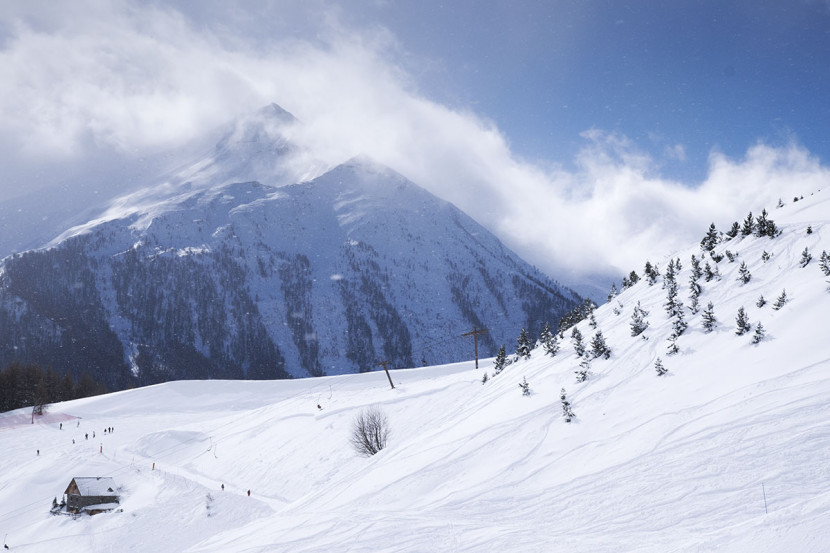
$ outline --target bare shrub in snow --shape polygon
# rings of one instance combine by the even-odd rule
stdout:
[[[388,418],[384,412],[379,408],[374,406],[363,410],[353,420],[351,437],[350,441],[356,452],[360,455],[368,457],[377,453],[386,446],[390,431]]]

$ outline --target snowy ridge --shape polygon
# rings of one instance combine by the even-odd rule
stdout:
[[[673,324],[665,312],[666,290],[641,280],[595,311],[596,330],[587,319],[577,325],[587,344],[599,329],[611,350],[610,358],[593,358],[588,379],[577,384],[574,373],[579,367],[568,330],[554,358],[537,348],[493,377],[492,360],[476,372],[471,362],[393,372],[394,390],[382,372],[286,381],[175,382],[55,405],[33,426],[24,410],[0,415],[1,470],[0,523],[13,550],[104,551],[135,548],[160,551],[436,551],[703,552],[822,553],[830,540],[830,466],[825,459],[830,446],[830,348],[824,323],[830,302],[828,279],[818,265],[822,250],[830,250],[830,202],[825,191],[769,212],[783,233],[778,238],[740,237],[715,246],[716,255],[729,250],[738,257],[718,263],[721,278],[701,282],[701,312],[686,311],[687,328],[677,341],[678,354],[665,355]],[[111,476],[126,487],[121,512],[72,520],[47,514],[51,500],[77,474]],[[370,404],[380,406],[389,416],[392,434],[388,447],[371,458],[358,457],[347,444],[353,415]],[[696,245],[665,258],[681,260],[678,297],[688,306],[690,255],[702,256]],[[753,332],[736,336],[736,312],[741,307],[767,330],[765,338],[753,345]],[[631,336],[631,312],[638,302],[648,312],[646,338]],[[711,300],[718,322],[710,334],[702,328],[702,310]],[[576,417],[569,425],[562,417],[560,390],[564,387]],[[752,274],[745,285],[738,278],[742,260]],[[653,363],[660,356],[669,373],[658,377]],[[789,301],[776,310],[772,304],[785,288]],[[530,385],[531,396],[523,396],[518,385],[524,377]],[[95,442],[82,439],[92,429],[100,430]],[[115,432],[102,438],[100,428],[115,425]],[[802,267],[805,246],[814,258]],[[770,303],[755,307],[761,293]]]

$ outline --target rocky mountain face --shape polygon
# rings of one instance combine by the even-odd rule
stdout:
[[[16,359],[78,374],[87,371],[114,389],[175,379],[249,378],[260,379],[313,376],[375,370],[380,360],[396,368],[469,359],[473,340],[459,336],[475,327],[489,330],[478,338],[479,355],[493,355],[501,343],[512,349],[520,327],[537,333],[545,321],[553,324],[580,301],[579,296],[526,264],[473,219],[389,169],[361,157],[327,170],[312,161],[286,138],[297,121],[276,106],[236,125],[209,156],[157,186],[117,201],[103,217],[68,231],[48,247],[6,257],[0,270],[0,367]]]

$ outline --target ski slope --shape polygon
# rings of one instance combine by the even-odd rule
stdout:
[[[612,352],[610,359],[594,359],[586,382],[574,380],[578,362],[567,330],[556,357],[545,356],[541,348],[493,377],[492,360],[451,365],[393,371],[394,390],[383,372],[286,381],[182,381],[56,404],[32,425],[29,409],[0,415],[0,531],[12,551],[327,552],[693,552],[818,553],[830,550],[830,344],[825,320],[830,309],[830,279],[818,268],[821,251],[830,249],[830,197],[825,191],[768,213],[784,233],[777,238],[740,237],[715,248],[737,253],[736,262],[720,261],[721,280],[702,281],[701,312],[685,314],[688,328],[678,341],[679,354],[666,356],[671,324],[663,308],[667,291],[642,279],[594,314]],[[112,476],[123,488],[122,511],[75,519],[48,514],[51,503],[75,476]],[[389,446],[373,457],[359,457],[348,445],[352,419],[363,408],[375,405],[386,411],[392,428]],[[688,306],[689,258],[702,252],[697,245],[652,261],[664,275],[668,258],[681,258],[679,297]],[[767,334],[760,343],[734,333],[737,308],[744,307],[754,328],[761,321]],[[630,337],[630,314],[638,301],[649,313],[645,337]],[[702,310],[711,300],[718,322],[712,333],[702,331]],[[559,399],[563,386],[577,418],[566,424]],[[746,285],[737,280],[741,260],[753,274]],[[577,325],[588,343],[596,331],[584,320]],[[772,303],[785,288],[790,301],[776,311]],[[653,365],[658,355],[669,372],[658,378]],[[805,246],[814,258],[805,268],[799,265]],[[532,394],[525,398],[517,384],[527,378]],[[755,307],[761,293],[770,303]]]

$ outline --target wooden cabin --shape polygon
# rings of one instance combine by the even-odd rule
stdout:
[[[75,514],[84,513],[92,515],[113,510],[118,507],[120,499],[114,479],[110,477],[74,477],[64,493],[67,511]]]

